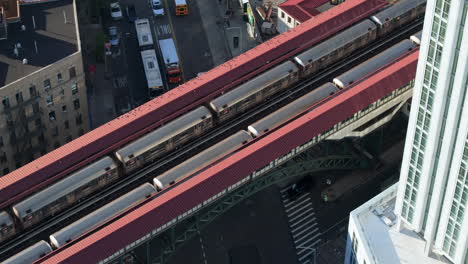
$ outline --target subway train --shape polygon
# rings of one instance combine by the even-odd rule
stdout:
[[[0,242],[4,241],[23,229],[29,228],[77,203],[82,199],[110,184],[118,179],[135,172],[144,166],[157,160],[182,145],[203,135],[219,123],[226,122],[235,116],[263,102],[269,97],[282,91],[288,87],[339,61],[359,49],[364,47],[381,36],[388,34],[387,27],[399,27],[412,20],[422,16],[424,12],[425,1],[400,0],[399,4],[395,4],[379,12],[375,17],[385,14],[385,23],[377,23],[369,19],[364,20],[290,59],[244,83],[203,105],[150,132],[144,136],[126,145],[80,170],[69,175],[61,180],[15,204],[5,212],[0,212],[0,224],[2,228],[0,234]],[[166,180],[156,187],[159,190],[168,184]]]
[[[165,172],[159,175],[153,179],[153,185],[146,183],[119,198],[56,232],[50,235],[50,244],[42,241],[8,259],[5,263],[22,263],[21,260],[37,259],[47,253],[53,248],[58,248],[77,238],[139,202],[147,198],[153,194],[190,176],[200,172],[210,164],[227,156],[255,138],[275,129],[305,112],[310,110],[321,101],[347,87],[352,84],[345,81],[332,83],[328,82],[288,104],[278,110],[247,127],[247,131],[241,130]],[[358,65],[342,75],[352,79],[360,79],[368,75],[371,67],[375,71],[403,55],[414,47],[409,40],[404,40],[365,62]],[[199,124],[200,118],[191,123],[195,126]],[[208,114],[203,111],[197,111],[199,118],[201,114]],[[418,37],[419,33],[410,38]],[[7,213],[2,217],[9,217]]]

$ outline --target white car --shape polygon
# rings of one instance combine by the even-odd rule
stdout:
[[[118,2],[115,2],[110,4],[111,13],[111,17],[115,20],[119,20],[123,18],[123,17],[120,5]]]
[[[163,6],[161,2],[161,0],[151,0],[151,2],[153,13],[156,16],[163,16],[164,14],[164,10]]]

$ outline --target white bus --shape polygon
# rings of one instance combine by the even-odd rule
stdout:
[[[147,50],[141,51],[141,55],[147,81],[149,92],[149,97],[154,98],[162,94],[164,90],[163,82],[161,77],[160,68],[157,59],[156,54],[154,49],[149,49]]]
[[[154,44],[150,26],[150,23],[148,19],[144,18],[145,19],[139,19],[135,21],[136,32],[137,32],[138,41],[140,48],[146,47],[149,46],[154,49],[153,43]]]

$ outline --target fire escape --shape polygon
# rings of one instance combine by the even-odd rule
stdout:
[[[23,100],[21,92],[16,94],[16,98],[17,104],[14,106],[4,105],[4,113],[6,117],[6,121],[10,139],[10,144],[13,149],[13,156],[17,167],[33,160],[34,158],[34,153],[40,151],[45,154],[47,142],[44,136],[45,126],[41,119],[42,111],[39,106],[38,100],[40,97],[35,91],[28,100]],[[34,138],[38,139],[34,143]]]

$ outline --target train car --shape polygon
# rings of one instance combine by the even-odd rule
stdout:
[[[380,68],[393,61],[409,51],[417,47],[416,45],[409,40],[404,40],[366,61],[346,72],[333,79],[333,82],[337,87],[342,89],[363,78],[369,74],[374,72]]]
[[[12,218],[7,212],[3,211],[1,212],[0,213],[0,242],[2,242],[6,240],[16,234],[16,231],[15,224]]]
[[[210,107],[216,112],[220,122],[227,120],[241,113],[263,101],[270,96],[280,91],[285,89],[295,83],[299,80],[299,69],[292,61],[287,61],[261,74],[253,79],[222,95],[210,102]]]
[[[93,212],[58,231],[50,235],[50,242],[53,247],[57,248],[77,238],[83,234],[110,219],[121,212],[129,208],[133,205],[147,198],[157,191],[150,183],[146,183],[117,199]]]
[[[161,190],[169,185],[173,184],[177,181],[193,174],[215,161],[230,153],[252,139],[252,138],[248,132],[242,130],[216,144],[184,162],[160,175],[153,180],[156,187]]]
[[[421,45],[422,35],[422,31],[419,32],[415,34],[410,37],[410,40],[417,45]]]
[[[76,172],[45,189],[44,189],[22,201],[12,207],[13,211],[25,229],[38,222],[61,211],[75,203],[80,199],[107,185],[118,178],[118,173],[117,164],[109,157],[105,157]]]
[[[52,249],[48,243],[42,240],[37,243],[25,249],[13,256],[2,262],[2,264],[30,264],[49,253],[52,252]]]
[[[201,106],[179,117],[163,126],[136,140],[115,152],[116,156],[123,165],[126,173],[130,173],[150,162],[151,162],[184,143],[203,134],[213,126],[213,117],[209,110],[205,107]]]
[[[291,118],[303,112],[312,106],[319,101],[333,94],[339,90],[336,86],[331,83],[327,83],[287,105],[283,107],[275,112],[256,122],[248,126],[248,130],[255,138],[281,125]]]
[[[371,21],[365,18],[365,20],[349,28],[325,41],[302,53],[294,57],[294,59],[298,64],[303,66],[301,73],[301,78],[308,77],[322,69],[348,56],[355,51],[364,47],[375,40],[377,35],[377,26]]]
[[[394,4],[374,15],[370,19],[380,26],[378,34],[381,36],[387,35],[396,29],[412,21],[418,17],[423,15],[425,11],[426,4],[426,0],[400,0]]]

